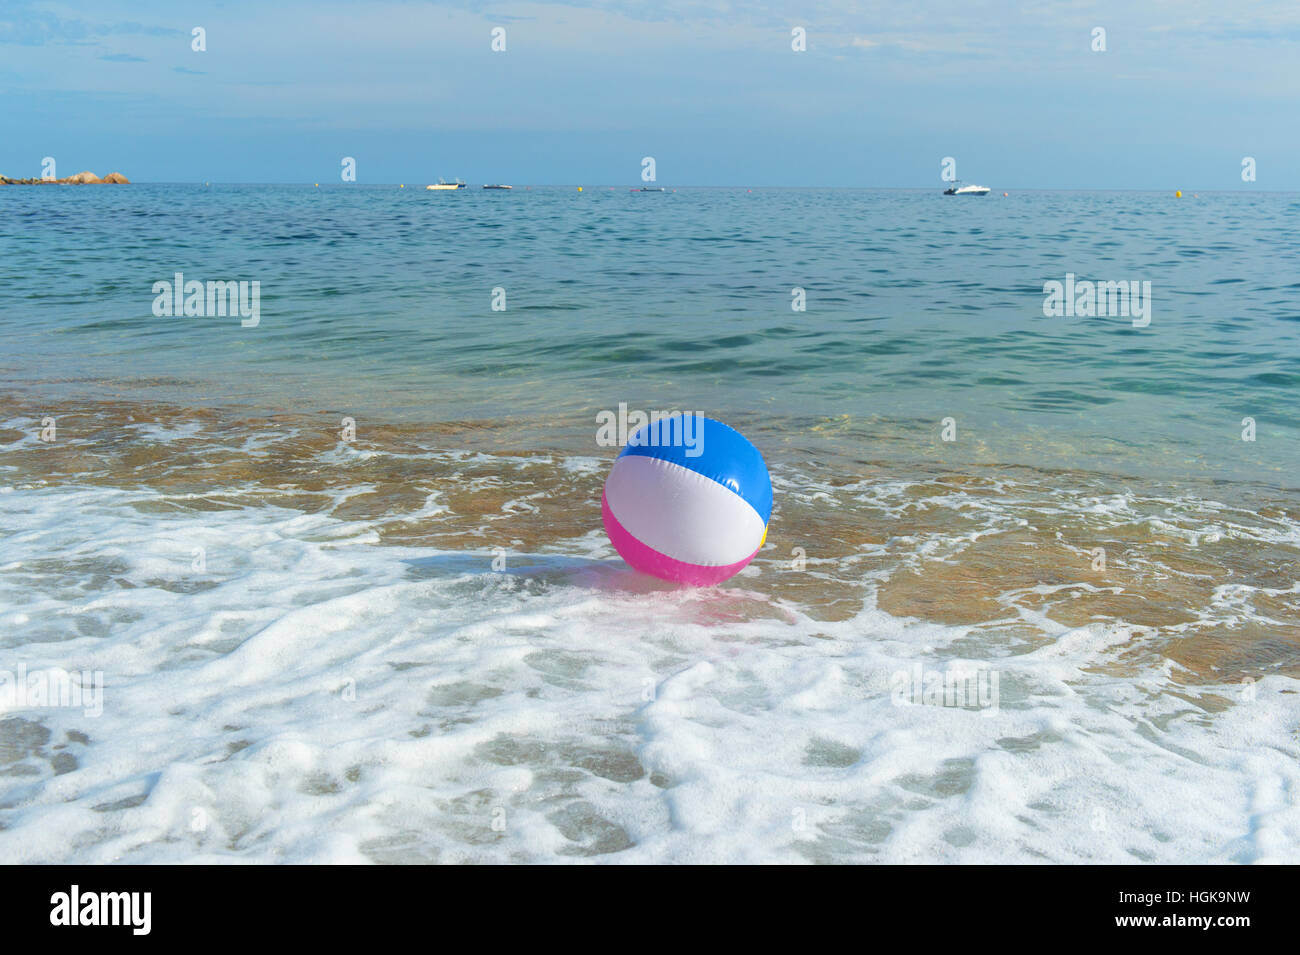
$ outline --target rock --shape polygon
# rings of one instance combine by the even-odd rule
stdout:
[[[26,178],[17,179],[0,175],[0,185],[40,185],[63,184],[129,184],[129,180],[120,173],[115,172],[102,179],[89,171],[84,171],[73,176],[60,179]]]

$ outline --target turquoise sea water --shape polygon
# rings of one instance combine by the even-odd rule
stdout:
[[[539,447],[589,446],[594,414],[624,401],[633,408],[701,410],[777,436],[817,431],[849,449],[876,446],[903,457],[935,441],[945,417],[953,417],[959,438],[947,452],[959,458],[977,438],[989,460],[1177,476],[1186,472],[1285,484],[1300,429],[1294,414],[1300,381],[1300,198],[1292,194],[1023,193],[954,200],[936,191],[682,189],[656,195],[598,186],[433,193],[407,186],[132,185],[129,189],[12,188],[0,191],[0,311],[6,340],[0,383],[72,393],[154,396],[200,404],[363,413],[382,420],[536,419]],[[178,272],[188,279],[260,281],[260,325],[248,329],[231,319],[153,316],[151,285]],[[1046,318],[1043,284],[1070,274],[1096,281],[1150,281],[1151,324],[1139,329],[1124,317]],[[1256,421],[1257,441],[1240,440],[1245,416]],[[806,311],[791,310],[795,287],[806,291]],[[495,288],[504,289],[505,311],[492,310]]]

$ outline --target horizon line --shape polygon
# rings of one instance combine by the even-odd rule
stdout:
[[[1295,189],[1259,189],[1248,187],[1191,187],[1174,185],[1167,187],[1090,187],[1068,186],[1036,187],[1006,186],[990,187],[990,192],[1005,191],[1044,193],[1069,192],[1116,192],[1153,193],[1178,192],[1292,194],[1300,191]],[[370,187],[417,188],[429,184],[423,180],[416,180],[410,184],[398,182],[313,182],[301,180],[131,180],[128,185],[198,185],[300,186],[314,188],[341,188]],[[651,190],[708,189],[730,190],[785,189],[926,192],[947,188],[952,183],[943,183],[935,186],[815,185],[765,185],[693,184],[666,186],[652,185]],[[645,187],[616,183],[510,183],[516,188],[582,188],[638,191]],[[467,184],[466,189],[480,188],[486,184]],[[109,183],[91,183],[90,185],[114,185]]]

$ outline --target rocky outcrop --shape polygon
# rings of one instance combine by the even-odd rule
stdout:
[[[0,175],[0,185],[38,185],[61,184],[129,184],[129,180],[120,173],[114,172],[102,179],[90,171],[84,171],[73,176],[60,179],[27,178],[15,179]]]

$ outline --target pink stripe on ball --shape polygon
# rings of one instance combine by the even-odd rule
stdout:
[[[616,550],[628,565],[640,572],[664,579],[696,586],[711,586],[732,577],[752,561],[758,550],[738,562],[722,566],[697,565],[676,560],[644,544],[625,529],[615,516],[609,506],[606,495],[602,491],[602,519],[608,535]]]

